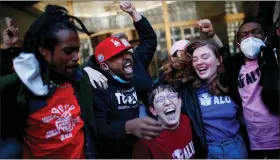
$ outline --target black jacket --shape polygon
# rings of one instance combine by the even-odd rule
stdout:
[[[143,16],[142,15],[142,19],[134,24],[135,29],[136,29],[140,39],[140,43],[139,46],[137,46],[132,55],[133,61],[133,69],[134,75],[131,81],[136,90],[138,98],[147,106],[148,104],[148,100],[147,95],[149,91],[149,90],[153,84],[153,81],[148,71],[148,68],[156,50],[157,44],[157,38],[155,33],[152,27],[147,19]],[[86,65],[97,70],[100,70],[99,66],[94,56],[90,56],[88,61]]]
[[[22,113],[17,112],[13,112],[13,108],[11,107],[1,107],[4,106],[15,106],[17,105],[16,101],[8,99],[10,98],[8,97],[16,97],[19,91],[19,87],[15,87],[11,88],[4,88],[3,91],[1,87],[0,97],[1,96],[0,102],[0,106],[1,112],[0,110],[1,115],[0,120],[1,128],[0,133],[1,139],[4,138],[12,137],[17,135],[18,137],[19,130],[17,129],[21,128],[17,120],[12,117],[18,117]],[[13,68],[13,64],[12,59],[18,56],[20,52],[20,48],[11,48],[9,49],[1,49],[0,52],[0,65],[1,63],[0,70],[0,75],[1,77],[14,73]],[[1,84],[2,84],[6,83],[4,81],[2,82],[1,80]],[[14,126],[15,127],[10,127],[10,126]]]
[[[177,90],[179,94],[182,99],[182,103],[181,112],[189,117],[191,121],[192,127],[192,133],[195,150],[196,154],[196,158],[203,159],[207,158],[208,149],[205,134],[202,118],[200,107],[198,103],[198,100],[194,91],[191,87],[189,87],[184,84],[177,84]]]
[[[127,121],[138,117],[139,113],[139,104],[135,88],[133,87],[132,83],[126,84],[122,84],[108,77],[109,79],[108,83],[108,87],[106,90],[98,89],[93,89],[93,104],[94,108],[97,127],[98,139],[97,144],[97,148],[100,158],[131,158],[132,150],[136,142],[136,137],[126,134],[125,128],[125,124]]]
[[[130,83],[126,84],[123,84],[115,80],[107,73],[103,71],[98,67],[97,67],[95,58],[91,56],[87,65],[99,71],[108,78],[108,89],[105,90],[101,89],[93,89],[93,104],[95,112],[98,136],[98,144],[97,148],[101,158],[131,158],[132,150],[137,139],[134,136],[125,134],[125,123],[129,120],[139,117],[139,109],[138,107],[140,98],[147,105],[147,95],[150,88],[153,84],[153,82],[147,70],[155,52],[157,43],[156,34],[146,18],[142,16],[142,19],[134,24],[140,38],[140,45],[135,50],[132,56],[134,61],[133,68],[134,75]]]
[[[270,45],[266,45],[268,46],[262,50],[263,54],[258,60],[259,65],[260,67],[261,75],[260,80],[260,84],[263,88],[261,95],[263,97],[261,97],[264,103],[271,112],[272,113],[280,115],[279,114],[279,66],[277,63],[273,49]],[[244,56],[242,52],[240,52],[235,55],[231,57],[229,57],[224,61],[225,69],[225,73],[224,77],[223,82],[224,85],[229,87],[230,91],[229,93],[230,93],[231,98],[235,101],[237,105],[242,106],[242,101],[239,94],[238,89],[238,78],[241,67],[245,64],[245,61]],[[276,49],[277,51],[278,57],[279,59],[279,51],[280,50]]]

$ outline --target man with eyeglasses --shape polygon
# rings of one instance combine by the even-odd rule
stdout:
[[[151,89],[149,93],[149,108],[147,108],[148,115],[159,121],[164,129],[159,136],[152,140],[146,140],[142,139],[137,142],[134,148],[132,156],[133,159],[175,159],[189,159],[195,157],[195,151],[194,146],[192,140],[192,131],[190,122],[189,118],[185,115],[181,114],[181,107],[182,103],[181,99],[176,92],[174,88],[170,85],[166,83],[156,83]]]

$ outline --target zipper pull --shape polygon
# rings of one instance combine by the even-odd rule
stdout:
[[[276,49],[275,47],[273,50],[275,58],[276,58],[276,61],[279,68],[279,66],[278,59]]]

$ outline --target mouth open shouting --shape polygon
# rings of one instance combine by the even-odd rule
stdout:
[[[151,107],[150,109],[154,116],[157,116],[158,119],[162,124],[165,128],[170,129],[175,128],[179,125],[179,121],[181,112],[181,100],[175,92],[170,92],[166,90],[165,90],[163,91],[162,91],[156,95],[154,101],[152,109]]]
[[[175,112],[176,114],[176,109],[174,108],[168,108],[164,110],[164,113],[166,117],[166,119],[171,120],[172,120],[176,119],[176,115]]]
[[[132,77],[133,75],[133,63],[131,59],[124,59],[123,62],[123,66],[122,64],[123,68],[123,73],[125,78],[128,79]]]

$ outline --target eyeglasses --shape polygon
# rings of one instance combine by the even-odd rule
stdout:
[[[166,97],[169,101],[173,101],[172,102],[176,100],[177,100],[178,96],[176,93],[170,93],[166,96],[161,96],[154,99],[154,102],[159,105],[160,105],[164,104]]]

